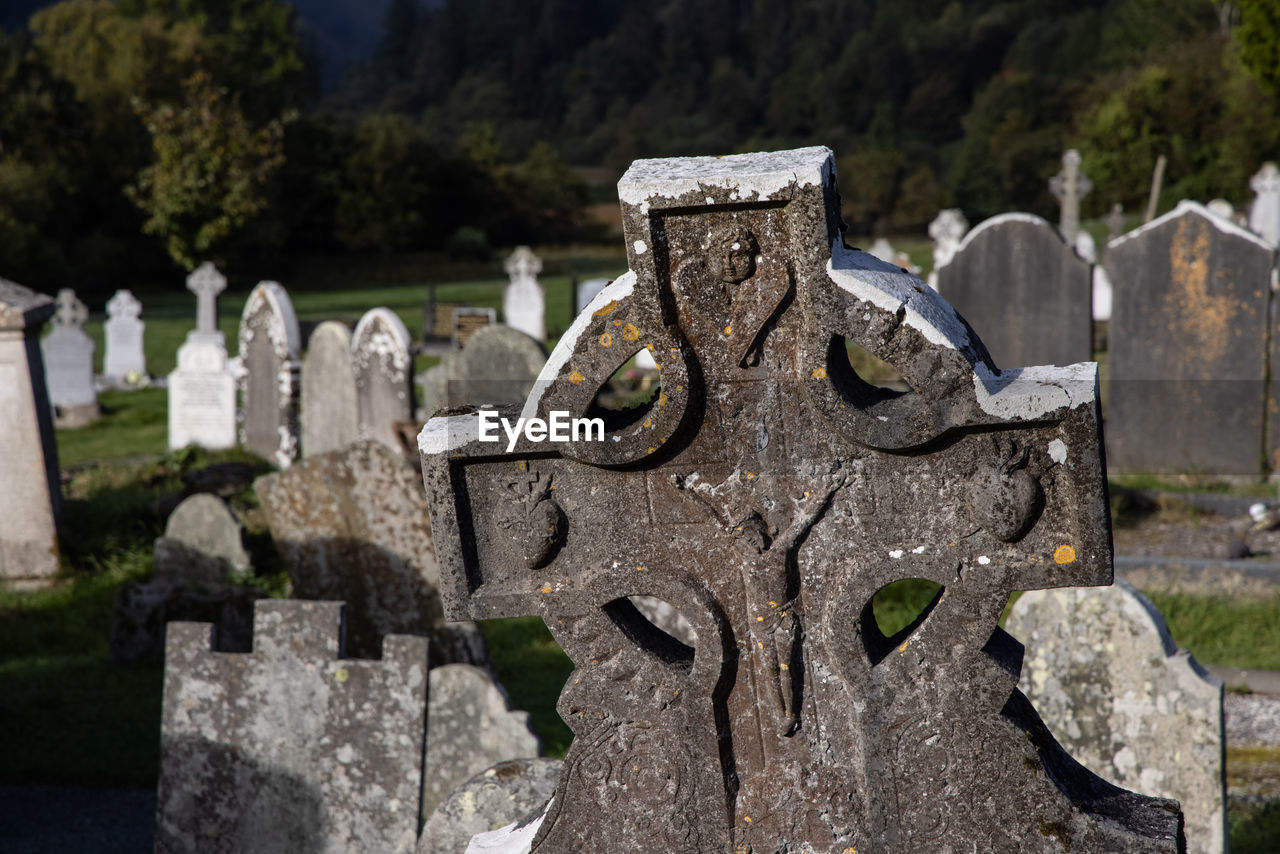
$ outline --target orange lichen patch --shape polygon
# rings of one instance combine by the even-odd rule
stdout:
[[[1169,247],[1171,285],[1165,296],[1167,311],[1177,318],[1176,327],[1179,336],[1187,340],[1177,349],[1183,361],[1181,377],[1194,377],[1203,365],[1216,363],[1224,356],[1232,331],[1239,323],[1238,314],[1243,307],[1239,302],[1221,294],[1221,284],[1210,281],[1210,226],[1197,218],[1184,217],[1180,221]]]
[[[908,648],[910,641],[906,639],[897,649],[897,651],[901,652],[906,650]]]
[[[727,325],[723,330],[723,334],[727,336],[731,335],[733,330],[731,325]]]
[[[622,329],[622,337],[628,341],[636,341],[639,336],[639,330],[632,323],[627,323]]]
[[[585,377],[579,372],[575,370],[569,374],[567,378],[570,383],[574,385],[578,385],[582,383]]]
[[[1073,562],[1076,558],[1076,553],[1073,547],[1069,545],[1061,545],[1055,551],[1053,557],[1054,561],[1058,564],[1067,564]]]
[[[644,567],[639,565],[635,567],[635,571],[638,572],[642,572],[644,571]]]
[[[593,313],[593,317],[601,317],[607,315],[616,309],[618,305],[618,300],[612,300],[600,309]]]
[[[552,592],[552,587],[549,585],[545,585],[540,588],[540,592],[544,594],[548,594]]]
[[[647,449],[647,453],[651,454],[655,452],[656,451],[656,447],[650,447]]]
[[[668,399],[665,393],[661,392],[660,391],[657,402],[657,406],[662,407],[666,405]]]
[[[647,417],[643,423],[644,428],[653,428],[653,421],[652,417]]]
[[[517,461],[516,465],[518,471],[524,472],[528,470],[528,465],[527,461],[521,460],[522,461]]]
[[[817,368],[812,371],[812,377],[815,379],[825,379],[827,375],[825,368]]]
[[[784,671],[788,671],[789,669],[789,665],[785,663],[780,663],[779,666],[780,670]]]
[[[603,333],[599,338],[599,342],[601,346],[606,347],[610,347],[612,344],[612,335],[609,333]]]
[[[613,320],[613,325],[617,326],[621,326],[622,324],[622,320],[618,319]]]

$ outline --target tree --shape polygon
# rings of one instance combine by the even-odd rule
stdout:
[[[1280,5],[1273,0],[1237,0],[1236,4],[1241,18],[1241,24],[1235,31],[1235,36],[1240,47],[1240,58],[1243,65],[1252,75],[1274,93],[1280,88]]]

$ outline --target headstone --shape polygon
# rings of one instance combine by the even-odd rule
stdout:
[[[5,449],[0,455],[0,554],[0,586],[14,590],[48,585],[59,569],[58,529],[61,523],[61,486],[52,416],[38,336],[42,324],[55,313],[55,304],[49,297],[0,278],[0,438]]]
[[[1267,162],[1251,179],[1250,186],[1256,195],[1250,207],[1249,216],[1249,228],[1274,246],[1280,243],[1280,169],[1272,162]]]
[[[1235,211],[1233,205],[1227,200],[1220,198],[1216,198],[1207,203],[1206,207],[1210,212],[1219,217],[1228,221],[1234,221],[1235,215]]]
[[[886,263],[894,264],[897,252],[886,238],[879,236],[873,243],[868,251],[869,254]]]
[[[548,801],[555,791],[563,764],[561,760],[546,758],[528,758],[501,762],[481,772],[453,790],[426,820],[415,854],[458,854],[465,851],[473,836],[502,828],[519,821]]]
[[[545,320],[545,294],[542,285],[538,282],[537,275],[542,269],[542,261],[526,246],[518,246],[505,262],[505,269],[511,279],[504,289],[502,311],[503,323],[525,333],[539,341],[546,341]]]
[[[540,615],[576,667],[557,704],[574,737],[551,809],[483,844],[537,852],[904,851],[1170,852],[1180,849],[1177,805],[1112,788],[1061,751],[1017,687],[1022,647],[996,625],[1011,590],[1110,583],[1111,552],[1097,414],[1096,365],[998,370],[956,312],[920,280],[843,244],[833,154],[823,147],[787,152],[635,162],[619,183],[630,271],[599,294],[602,307],[579,316],[560,342],[523,410],[524,417],[581,416],[632,346],[652,346],[660,362],[662,392],[647,411],[593,439],[551,444],[523,436],[511,451],[480,440],[478,415],[456,413],[429,421],[419,440],[448,615],[456,619]],[[915,623],[890,638],[879,632],[871,606],[877,590],[904,578],[930,578],[944,587]],[[857,380],[844,353],[847,340],[895,366],[914,392],[888,393]],[[695,650],[655,628],[630,604],[630,596],[652,596],[678,606],[697,634]]]
[[[1081,230],[1077,234],[1075,245],[1077,255],[1092,266],[1092,316],[1095,321],[1106,321],[1110,319],[1112,300],[1112,285],[1104,267],[1097,265],[1097,248],[1095,240],[1089,232]]]
[[[243,528],[222,499],[209,493],[198,493],[185,499],[168,518],[164,535],[156,540],[154,552],[154,570],[157,577],[171,579],[185,584],[215,587],[227,584],[230,573],[249,569],[250,562],[242,541]]]
[[[1108,466],[1112,471],[1145,473],[1260,474],[1264,434],[1264,399],[1266,394],[1268,310],[1274,247],[1262,238],[1209,213],[1203,206],[1184,200],[1174,210],[1108,244],[1105,263],[1116,290],[1109,333],[1109,383],[1106,434]]]
[[[539,752],[539,741],[529,728],[528,712],[511,710],[505,693],[490,675],[477,667],[465,664],[450,664],[430,670],[427,724],[426,779],[423,792],[422,814],[428,816],[447,798],[453,789],[499,761],[536,757]]]
[[[593,278],[582,281],[577,290],[577,299],[575,315],[580,314],[597,294],[613,280],[608,278]]]
[[[356,391],[351,345],[351,333],[345,325],[331,320],[319,325],[311,335],[301,369],[301,408],[302,450],[305,457],[345,448],[358,438]]]
[[[193,444],[213,449],[232,447],[236,444],[236,416],[235,381],[228,367],[228,355],[224,337],[217,327],[216,296],[226,288],[226,279],[211,263],[205,262],[187,278],[187,288],[197,295],[197,328],[189,332],[177,355],[177,369],[169,376],[168,395],[168,423],[169,449],[177,449]]]
[[[1204,671],[1187,651],[1178,651],[1160,614],[1145,596],[1120,581],[1111,587],[1029,591],[1021,596],[1009,615],[1005,629],[1024,643],[1027,652],[1020,687],[1042,715],[1048,728],[1073,757],[1109,782],[1145,794],[1179,800],[1186,818],[1187,850],[1215,854],[1226,849],[1224,766],[1223,682]]]
[[[951,262],[960,243],[969,228],[969,224],[961,209],[943,209],[929,225],[929,235],[933,242],[933,268],[929,276],[929,284],[936,289],[939,269]]]
[[[1082,158],[1078,150],[1070,149],[1062,154],[1062,171],[1049,180],[1049,190],[1058,199],[1060,207],[1060,218],[1059,231],[1068,243],[1073,243],[1080,228],[1080,202],[1092,189],[1092,183],[1080,170]]]
[[[445,625],[439,591],[439,577],[421,484],[403,458],[378,443],[363,440],[340,450],[309,457],[284,472],[264,476],[255,482],[255,489],[273,537],[285,563],[295,598],[347,601],[346,636],[350,652],[357,657],[375,657],[383,637],[389,634],[428,635],[433,663],[488,663],[482,640],[473,623]]]
[[[287,291],[277,282],[265,281],[259,283],[249,295],[242,313],[239,329],[238,352],[244,371],[241,383],[242,405],[241,444],[281,468],[287,468],[297,456],[299,431],[298,416],[299,355],[301,339],[297,318]]]
[[[1109,241],[1123,234],[1127,219],[1124,213],[1122,204],[1117,202],[1113,204],[1111,211],[1108,215],[1105,220],[1108,230]]]
[[[71,289],[61,289],[58,293],[52,331],[40,341],[45,367],[49,398],[54,410],[56,424],[61,427],[79,427],[94,421],[99,415],[96,391],[93,383],[95,342],[82,330],[88,316],[88,310]]]
[[[395,427],[396,422],[410,420],[413,412],[411,379],[412,371],[411,340],[401,319],[387,308],[375,308],[366,313],[359,321],[352,336],[351,347],[356,393],[357,431],[359,439],[373,439],[391,448],[399,448]]]
[[[496,310],[491,308],[459,307],[452,310],[452,325],[451,342],[454,349],[465,347],[471,336],[484,327],[497,323]]]
[[[420,377],[422,392],[422,413],[428,416],[441,409],[468,404],[500,406],[522,403],[547,360],[547,354],[541,343],[527,335],[504,325],[492,325],[478,330],[461,352],[447,354],[440,363],[427,371]]]
[[[212,626],[195,622],[170,625],[166,655],[155,851],[159,854],[201,852],[257,852],[263,854],[372,851],[406,854],[416,847],[423,768],[427,696],[427,640],[397,636],[386,638],[380,661],[350,660],[341,642],[342,603],[268,600],[257,602],[252,654],[212,652]]]
[[[132,377],[143,378],[147,376],[144,348],[145,323],[139,319],[142,308],[141,303],[127,290],[118,290],[106,304],[108,318],[104,325],[105,348],[103,375],[115,383],[127,382]]]
[[[1029,214],[1008,212],[982,222],[966,234],[950,263],[939,269],[938,291],[956,308],[983,341],[997,365],[1069,365],[1092,358],[1092,265],[1081,259],[1046,220]]]

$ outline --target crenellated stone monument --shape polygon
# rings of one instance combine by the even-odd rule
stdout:
[[[228,355],[224,336],[217,326],[216,298],[226,287],[226,278],[209,262],[205,262],[187,277],[187,288],[197,296],[197,328],[189,332],[177,355],[177,368],[169,377],[168,402],[169,448],[175,449],[194,444],[213,449],[231,447],[236,444],[236,382],[228,367]]]
[[[1182,849],[1182,820],[1176,804],[1123,791],[1088,772],[1062,751],[1017,686],[1023,647],[996,624],[1012,590],[1110,584],[1112,572],[1095,364],[998,370],[969,326],[923,281],[844,245],[832,153],[823,147],[776,153],[636,161],[618,184],[630,270],[602,291],[562,338],[523,408],[523,417],[583,416],[612,372],[643,347],[653,350],[662,388],[646,411],[614,415],[601,439],[546,443],[531,429],[512,448],[481,440],[478,415],[456,413],[430,420],[418,439],[449,619],[540,615],[576,665],[557,706],[575,735],[553,800],[531,820],[473,841],[470,850],[525,852],[986,852],[1174,852]],[[912,624],[890,638],[880,633],[871,608],[876,591],[906,577],[930,579],[943,588]],[[640,616],[630,596],[652,596],[677,606],[696,631],[695,647],[679,642]],[[905,394],[871,386],[850,368],[847,340],[893,365],[911,386]]]

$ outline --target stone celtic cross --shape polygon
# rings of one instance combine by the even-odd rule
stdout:
[[[1126,218],[1121,202],[1114,203],[1110,212],[1105,219],[1108,230],[1108,239],[1114,239],[1123,233],[1126,222]]]
[[[542,269],[541,259],[527,246],[518,246],[506,260],[504,267],[512,281],[523,280],[533,280]]]
[[[127,289],[116,292],[106,305],[107,315],[113,319],[120,319],[137,320],[140,316],[142,308],[141,304]]]
[[[1067,242],[1073,245],[1080,226],[1080,201],[1092,191],[1092,183],[1080,170],[1082,159],[1078,149],[1069,149],[1062,156],[1062,171],[1050,179],[1049,188],[1060,204],[1060,231]]]
[[[210,262],[206,261],[188,276],[186,283],[187,289],[196,294],[198,302],[197,309],[197,332],[218,332],[216,301],[217,295],[226,290],[227,278]]]
[[[56,311],[53,318],[54,325],[58,327],[69,327],[81,329],[88,319],[88,311],[86,306],[75,294],[74,289],[64,288],[58,291],[56,302]]]
[[[575,735],[555,797],[531,823],[505,830],[513,852],[674,852],[1161,851],[1179,851],[1180,817],[1174,804],[1126,793],[1089,774],[1060,750],[1017,686],[1022,647],[996,625],[1011,590],[1111,583],[1111,543],[1099,438],[1095,364],[997,370],[971,329],[933,290],[899,269],[844,246],[832,154],[823,147],[777,153],[635,162],[619,184],[630,270],[598,293],[559,343],[523,409],[524,417],[600,415],[607,420],[604,441],[499,443],[481,442],[475,413],[435,417],[418,437],[441,576],[451,620],[539,614],[576,665],[557,707]],[[593,405],[599,387],[643,347],[660,365],[661,391],[638,411],[604,412]],[[877,591],[907,577],[932,580],[942,589],[911,625],[889,637],[878,628],[872,604]],[[657,597],[676,607],[697,633],[692,647],[659,630],[632,604],[631,596]],[[849,343],[895,365],[911,390],[894,392],[867,383],[850,366]]]

